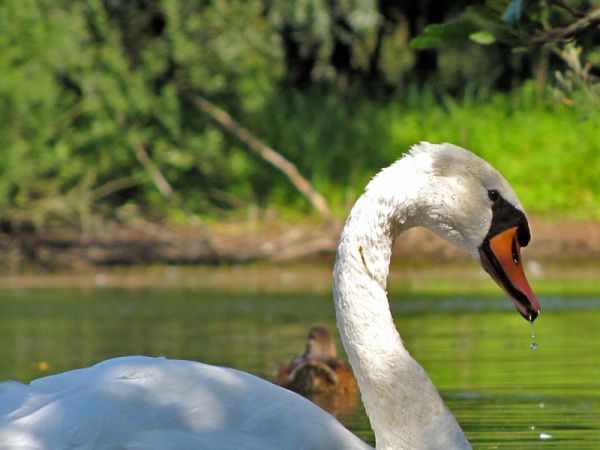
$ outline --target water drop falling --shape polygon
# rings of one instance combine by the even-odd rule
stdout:
[[[531,338],[534,339],[535,337],[534,323],[532,322],[530,322],[531,326]],[[533,342],[532,342],[530,346],[532,351],[535,351],[539,348],[538,347],[537,343]]]

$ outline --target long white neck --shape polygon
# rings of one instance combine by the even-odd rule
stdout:
[[[342,341],[359,385],[365,407],[375,433],[377,449],[466,449],[471,448],[457,423],[424,370],[408,353],[394,324],[387,297],[386,286],[393,243],[397,235],[405,229],[419,224],[423,208],[418,202],[422,185],[414,174],[414,167],[401,160],[396,165],[406,165],[406,176],[396,167],[393,180],[385,180],[385,173],[381,174],[372,182],[353,208],[340,237],[334,271],[334,298],[338,325]],[[394,186],[393,192],[383,187],[391,182]]]

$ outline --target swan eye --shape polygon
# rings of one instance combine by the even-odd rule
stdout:
[[[500,196],[500,195],[497,190],[493,189],[492,190],[488,190],[488,196],[491,201],[495,203],[496,202],[499,200]]]

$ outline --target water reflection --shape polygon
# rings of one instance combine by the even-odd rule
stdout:
[[[411,353],[425,366],[476,449],[500,448],[505,449],[587,449],[597,448],[600,441],[600,335],[597,331],[600,320],[600,300],[595,298],[579,299],[543,298],[544,313],[536,324],[537,352],[530,351],[531,336],[529,326],[513,312],[510,303],[498,298],[458,298],[449,296],[420,299],[392,295],[392,306],[398,327]],[[271,380],[276,376],[279,365],[302,349],[308,328],[319,323],[335,331],[333,306],[329,295],[235,295],[218,295],[191,289],[147,290],[141,288],[85,291],[41,290],[4,292],[0,298],[0,377],[24,380],[91,364],[110,357],[127,354],[165,355],[174,358],[194,359],[239,368]],[[373,443],[373,436],[359,400],[327,397],[321,401],[349,427],[367,441]]]

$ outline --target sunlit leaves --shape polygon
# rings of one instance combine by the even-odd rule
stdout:
[[[490,33],[486,31],[479,31],[472,33],[469,35],[469,39],[479,44],[484,45],[488,45],[492,44],[497,41],[496,40],[494,36]]]

